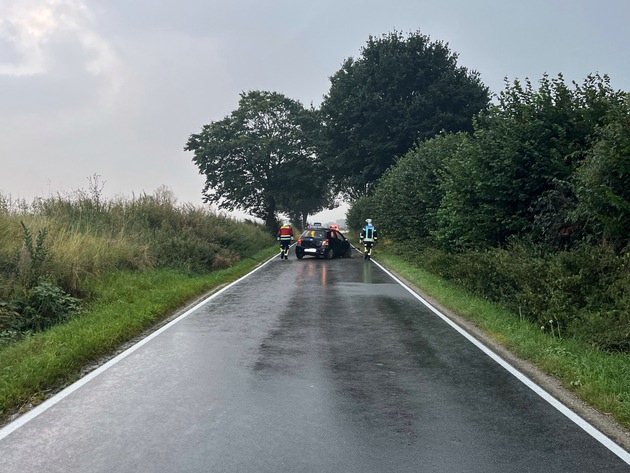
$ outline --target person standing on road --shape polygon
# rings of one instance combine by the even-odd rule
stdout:
[[[363,228],[360,234],[360,241],[364,246],[365,250],[364,251],[365,258],[368,259],[371,255],[371,251],[372,247],[376,244],[377,240],[377,231],[373,225],[370,218],[366,219],[366,224]]]
[[[294,237],[294,233],[292,228],[288,220],[279,230],[277,235],[277,239],[280,244],[280,253],[281,259],[288,259],[289,249],[292,241]]]

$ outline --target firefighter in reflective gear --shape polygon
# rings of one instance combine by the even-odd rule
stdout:
[[[280,253],[281,259],[288,259],[289,249],[292,241],[294,237],[294,233],[292,228],[289,222],[285,222],[283,226],[279,230],[277,234],[277,239],[280,244]]]
[[[377,235],[377,231],[373,225],[371,219],[366,219],[366,224],[363,228],[360,234],[360,241],[364,246],[364,253],[365,259],[369,259],[371,255],[371,251],[372,247],[376,244],[378,236]]]

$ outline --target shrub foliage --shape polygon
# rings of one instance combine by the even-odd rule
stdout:
[[[190,205],[178,205],[171,192],[164,188],[157,190],[154,194],[125,199],[104,200],[95,186],[91,192],[78,191],[70,195],[38,199],[31,204],[12,205],[8,196],[0,200],[0,253],[0,344],[21,337],[26,333],[44,330],[79,313],[80,300],[90,299],[90,279],[121,269],[169,268],[192,274],[200,274],[229,267],[241,259],[272,245],[273,238],[258,224],[243,222]]]
[[[493,105],[475,118],[473,133],[442,134],[417,144],[382,176],[369,200],[381,236],[397,250],[433,272],[459,283],[476,294],[509,306],[515,313],[557,336],[581,338],[607,350],[630,350],[630,277],[628,271],[630,228],[630,94],[613,90],[607,76],[591,75],[581,84],[567,85],[561,75],[554,79],[544,76],[536,89],[530,81],[509,83]],[[364,198],[351,207],[348,217],[364,212]],[[349,225],[357,225],[356,218],[348,218]]]

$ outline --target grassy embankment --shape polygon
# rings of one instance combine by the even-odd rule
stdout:
[[[152,196],[105,202],[97,195],[78,195],[35,202],[31,205],[11,206],[0,196],[0,423],[7,421],[12,414],[29,408],[78,378],[84,371],[110,357],[125,344],[175,314],[177,310],[208,292],[237,279],[276,253],[275,240],[258,225],[242,222],[189,206],[178,206],[168,194],[159,192]]]
[[[42,332],[33,335],[0,351],[0,414],[6,415],[38,403],[50,394],[78,378],[85,367],[116,351],[121,345],[139,335],[199,296],[213,289],[235,280],[248,272],[261,262],[275,254],[277,250],[273,247],[241,261],[229,269],[219,270],[207,275],[193,277],[169,269],[158,269],[112,273],[94,283],[95,303],[81,316]]]
[[[605,352],[575,339],[563,338],[541,329],[498,304],[470,294],[453,283],[440,278],[407,261],[403,257],[389,253],[383,248],[376,250],[375,259],[419,288],[428,296],[444,307],[471,322],[494,340],[519,357],[534,364],[544,372],[560,380],[564,387],[601,412],[610,416],[626,429],[630,429],[630,353]]]

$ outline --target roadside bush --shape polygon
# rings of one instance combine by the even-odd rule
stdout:
[[[53,325],[67,320],[78,313],[80,305],[80,301],[66,293],[62,289],[47,281],[41,281],[36,285],[30,289],[21,297],[14,301],[13,306],[19,315],[16,322],[16,326],[12,327],[22,332],[33,331],[41,331]]]
[[[578,170],[573,180],[578,198],[578,204],[573,216],[578,221],[582,223],[598,241],[606,241],[620,250],[630,242],[630,172],[630,92],[625,97],[623,105],[610,111],[607,125],[597,128],[597,140]]]
[[[203,273],[211,270],[227,268],[239,260],[239,256],[228,250],[217,243],[210,241],[206,241],[189,234],[174,235],[166,236],[156,241],[152,248],[157,256],[157,267],[177,268],[187,272],[196,273]]]
[[[20,315],[17,311],[13,304],[4,301],[0,301],[0,349],[12,342],[19,339],[23,335],[19,330]]]
[[[262,249],[273,245],[277,242],[273,236],[261,226],[252,222],[241,222],[225,217],[223,222],[219,227],[224,231],[216,236],[217,242],[223,247],[228,248],[242,259],[256,253]]]
[[[630,308],[626,300],[619,309],[604,311],[595,311],[585,312],[581,318],[579,327],[578,325],[571,328],[580,330],[571,330],[569,333],[577,338],[585,340],[602,349],[609,351],[617,351],[630,352]]]
[[[396,161],[396,165],[389,168],[379,180],[372,198],[375,212],[373,216],[392,239],[403,240],[410,239],[428,241],[432,240],[431,234],[437,229],[437,212],[444,195],[443,189],[440,185],[440,180],[444,173],[444,161],[466,145],[469,139],[466,133],[442,134],[420,143]]]
[[[571,295],[567,303],[576,308],[577,315],[567,326],[567,335],[588,341],[603,349],[614,351],[630,351],[630,276],[628,264],[630,256],[626,251],[619,257],[611,246],[599,246],[589,250],[587,246],[581,249],[581,256],[578,261],[579,269],[571,281],[572,285],[569,289],[564,285],[560,290]],[[561,311],[562,300],[553,305],[555,310]]]
[[[511,241],[506,248],[464,252],[455,254],[429,247],[419,250],[416,245],[398,243],[387,248],[393,252],[439,276],[458,284],[474,294],[502,304],[523,319],[527,320],[556,336],[578,338],[606,350],[630,350],[630,275],[628,271],[629,255],[618,256],[611,246],[580,245],[571,250],[560,252],[548,252],[541,246],[519,241]]]
[[[50,247],[52,257],[49,266],[51,279],[62,288],[77,297],[83,297],[88,295],[84,282],[86,278],[99,276],[105,273],[121,269],[143,270],[154,266],[154,260],[150,253],[148,244],[140,242],[137,238],[121,235],[117,235],[112,237],[62,228],[57,228],[50,231],[51,242]]]

